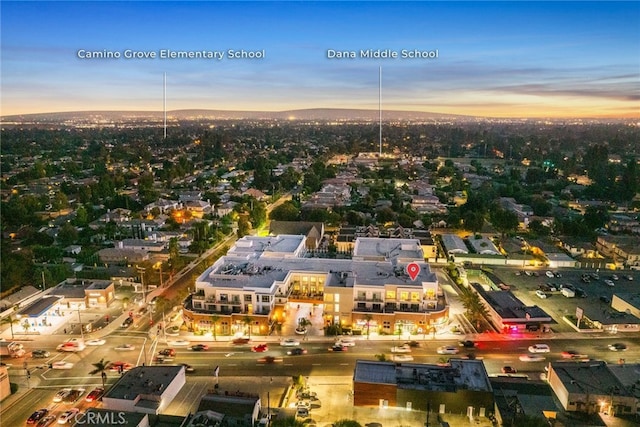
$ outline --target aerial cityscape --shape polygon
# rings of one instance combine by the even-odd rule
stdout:
[[[3,426],[29,425],[195,427],[601,426],[640,426],[640,55],[640,2],[3,2],[0,14],[2,63],[0,109],[0,419]]]

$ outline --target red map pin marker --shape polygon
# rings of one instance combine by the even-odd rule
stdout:
[[[411,280],[415,280],[416,278],[419,274],[421,269],[420,265],[414,262],[407,265],[406,270]]]

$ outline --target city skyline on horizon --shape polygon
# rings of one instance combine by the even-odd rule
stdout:
[[[640,5],[636,2],[499,3],[487,2],[153,2],[3,2],[0,16],[2,23],[2,116],[73,111],[163,111],[163,75],[167,73],[167,110],[205,109],[227,111],[255,111],[276,112],[307,109],[379,109],[378,72],[382,66],[382,109],[501,118],[639,118],[640,110]]]

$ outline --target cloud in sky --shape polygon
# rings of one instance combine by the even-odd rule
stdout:
[[[160,110],[163,73],[167,72],[169,108],[199,108],[253,110],[282,110],[300,108],[378,108],[378,68],[383,66],[383,96],[385,108],[481,115],[527,115],[597,115],[599,111],[618,111],[625,115],[640,111],[640,4],[636,2],[432,2],[146,2],[4,2],[0,14],[2,29],[2,115],[34,112],[107,109]],[[154,59],[83,59],[76,57],[79,49],[120,52],[129,49],[156,53],[165,48],[176,50],[265,50],[265,58],[256,60]],[[347,50],[390,49],[399,53],[403,49],[438,50],[438,59],[327,59],[327,49]]]

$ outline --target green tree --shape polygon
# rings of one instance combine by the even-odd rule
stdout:
[[[274,208],[269,215],[271,220],[284,221],[295,221],[299,220],[300,212],[295,202],[291,201],[287,201]]]
[[[465,228],[473,232],[473,233],[477,233],[481,231],[484,224],[484,216],[481,212],[466,211],[462,216],[464,223]]]
[[[212,332],[214,339],[214,341],[217,341],[217,333],[216,328],[217,324],[220,320],[220,316],[216,314],[211,315]]]
[[[60,228],[58,232],[57,239],[61,246],[67,246],[72,244],[77,241],[78,237],[78,232],[75,226],[74,226],[69,222],[65,222]]]
[[[14,316],[13,314],[10,314],[1,319],[0,323],[3,324],[9,324],[11,333],[11,338],[13,341],[14,337],[13,325],[19,323],[19,319]]]
[[[266,221],[267,217],[267,213],[266,208],[264,202],[256,202],[253,204],[253,208],[250,212],[250,220],[253,228],[258,228],[262,226]]]
[[[171,264],[171,265],[175,265],[179,257],[179,249],[178,240],[176,237],[172,237],[169,241],[169,260]]]
[[[241,215],[238,220],[238,223],[237,236],[239,239],[249,234],[251,227],[246,215]]]
[[[469,320],[476,325],[476,330],[480,329],[481,322],[487,318],[489,314],[488,310],[481,300],[477,293],[467,288],[462,288],[463,292],[460,296],[461,301],[466,311],[466,315]]]
[[[366,334],[368,340],[370,336],[370,323],[372,319],[373,321],[373,317],[370,313],[366,313],[368,314],[365,314],[364,318],[366,322]]]
[[[502,234],[503,238],[507,233],[516,231],[519,224],[517,215],[515,213],[499,207],[496,207],[491,211],[490,218],[492,225]]]
[[[90,375],[94,375],[99,373],[101,376],[103,388],[107,387],[106,386],[106,379],[107,377],[106,372],[110,363],[109,361],[105,361],[103,357],[101,360],[95,363],[92,363],[95,369],[89,372]]]
[[[251,338],[251,334],[253,319],[251,316],[246,315],[243,319],[242,321],[248,331],[248,336],[249,340]]]

